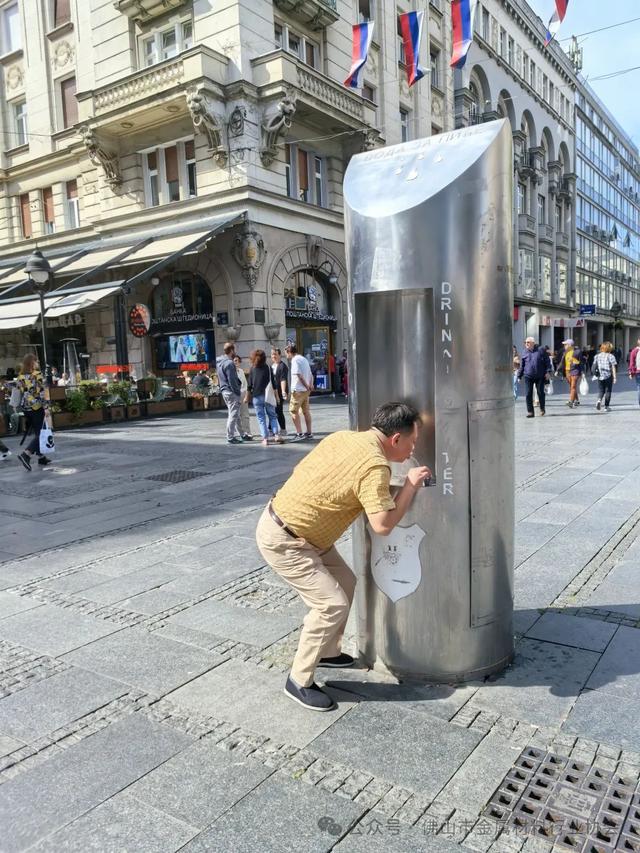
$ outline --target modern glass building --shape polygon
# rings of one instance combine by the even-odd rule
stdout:
[[[576,170],[577,174],[576,223],[576,306],[594,306],[592,314],[586,314],[586,325],[577,336],[582,344],[596,347],[604,340],[610,340],[622,349],[625,357],[640,333],[640,157],[638,149],[589,86],[580,77],[576,96]]]

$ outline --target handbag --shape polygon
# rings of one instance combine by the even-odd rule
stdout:
[[[22,393],[19,388],[14,386],[11,391],[9,402],[10,408],[17,409],[21,407],[22,399]]]
[[[579,385],[579,394],[583,396],[588,395],[589,391],[589,385],[586,377],[583,373]]]
[[[548,382],[548,383],[545,384],[545,392],[546,396],[550,396],[554,394],[554,389],[553,382],[550,378]]]
[[[265,404],[270,405],[276,407],[277,403],[276,394],[271,382],[269,382],[266,387],[265,392]]]
[[[39,452],[43,455],[50,455],[55,453],[55,443],[53,431],[47,424],[44,424],[40,430],[39,441]]]

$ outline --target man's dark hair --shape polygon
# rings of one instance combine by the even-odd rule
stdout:
[[[293,344],[289,344],[285,349],[285,351],[290,353],[293,355],[297,354],[297,347]]]
[[[281,349],[276,347],[272,347],[271,350],[272,353],[277,353],[275,354],[281,355]]]
[[[382,404],[375,412],[371,424],[372,427],[377,429],[386,436],[390,436],[396,433],[407,433],[412,431],[415,424],[420,422],[420,413],[412,406],[406,403],[394,402]]]

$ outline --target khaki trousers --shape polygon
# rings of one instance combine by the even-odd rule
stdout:
[[[298,648],[291,670],[291,677],[299,686],[308,687],[313,683],[315,670],[320,658],[340,655],[342,638],[353,598],[356,581],[354,574],[333,546],[327,550],[321,551],[302,538],[294,538],[285,532],[271,517],[266,508],[257,526],[256,539],[259,550],[272,569],[292,586],[310,609],[304,620]]]

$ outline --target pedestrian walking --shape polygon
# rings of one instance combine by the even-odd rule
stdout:
[[[290,359],[290,403],[289,410],[295,426],[297,440],[312,439],[313,435],[309,400],[313,385],[313,376],[310,364],[306,358],[298,353],[295,345],[289,344],[285,351]],[[302,433],[301,411],[304,417],[306,433]]]
[[[613,384],[617,382],[617,363],[613,351],[613,344],[610,342],[603,342],[600,347],[600,351],[595,357],[592,370],[593,376],[597,379],[599,390],[598,399],[596,403],[596,409],[601,412],[603,408],[605,412],[610,412],[610,402]]]
[[[569,385],[569,400],[566,405],[571,409],[580,405],[578,391],[578,387],[583,370],[583,362],[581,350],[575,346],[573,339],[568,339],[562,342],[564,350],[561,356],[556,375],[560,374],[564,376]]]
[[[266,353],[261,349],[256,349],[250,356],[252,366],[249,373],[248,387],[251,394],[262,440],[262,445],[266,447],[269,443],[269,429],[273,432],[275,442],[280,444],[284,443],[284,439],[279,433],[279,427],[276,412],[277,392],[273,373],[266,362]]]
[[[51,462],[49,458],[40,452],[40,432],[44,424],[47,401],[45,397],[45,386],[36,355],[29,353],[24,358],[21,372],[16,381],[16,386],[21,394],[21,405],[25,420],[25,432],[21,443],[22,445],[29,435],[33,436],[25,450],[18,455],[18,459],[29,472],[32,468],[31,460],[34,455],[38,456],[38,464],[45,466]]]
[[[349,667],[355,659],[341,651],[342,638],[353,598],[356,581],[354,574],[336,550],[335,543],[364,510],[372,530],[378,535],[388,535],[404,516],[415,494],[432,474],[425,465],[408,470],[406,482],[393,499],[390,492],[391,462],[404,462],[413,454],[420,422],[419,412],[408,404],[393,402],[382,405],[375,411],[369,431],[339,431],[322,440],[296,467],[288,480],[266,507],[258,523],[256,538],[259,550],[272,569],[296,590],[309,610],[304,620],[298,647],[284,691],[290,699],[313,711],[331,711],[335,706],[333,699],[313,682],[316,667]]]
[[[282,358],[281,350],[275,347],[271,349],[271,367],[273,374],[276,388],[278,393],[277,397],[276,414],[280,430],[280,435],[286,436],[287,432],[283,405],[288,396],[288,384],[289,370]]]
[[[637,341],[637,345],[632,349],[629,355],[629,367],[628,374],[630,379],[635,379],[638,397],[638,402],[640,406],[640,370],[638,367],[638,356],[640,353],[640,337]]]
[[[243,444],[239,423],[241,396],[241,383],[233,359],[235,355],[235,345],[231,342],[226,342],[223,348],[223,355],[216,358],[216,366],[219,386],[228,411],[226,431],[227,443],[232,444]]]
[[[537,393],[541,416],[545,416],[545,382],[552,369],[550,359],[545,350],[537,345],[533,337],[528,337],[525,341],[525,346],[517,376],[525,379],[527,418],[535,417],[533,397],[534,389]]]
[[[242,360],[240,356],[236,354],[233,359],[236,369],[241,388],[241,395],[239,417],[239,424],[241,436],[243,440],[248,441],[252,440],[250,417],[248,401],[249,395],[247,378],[242,367]]]
[[[518,395],[519,385],[519,372],[521,364],[521,360],[516,346],[513,345],[512,351],[513,363],[513,387],[514,399],[517,399]]]

